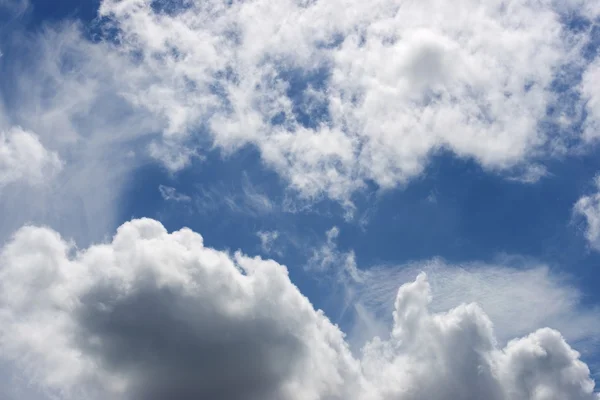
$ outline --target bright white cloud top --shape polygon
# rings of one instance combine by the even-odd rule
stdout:
[[[598,399],[587,367],[556,330],[542,329],[499,348],[494,337],[492,324],[477,304],[461,305],[444,313],[431,313],[428,309],[431,299],[430,287],[424,274],[398,290],[393,313],[394,325],[388,337],[376,338],[366,344],[359,359],[350,353],[342,332],[309,302],[289,280],[286,268],[274,261],[229,254],[205,247],[201,235],[185,229],[169,234],[159,222],[145,218],[123,224],[109,243],[78,250],[49,228],[23,227],[0,253],[0,354],[20,368],[28,379],[64,399],[162,399],[166,398],[289,399],[504,399],[561,400]]]

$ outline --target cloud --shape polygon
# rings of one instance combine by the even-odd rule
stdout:
[[[280,235],[278,231],[261,231],[257,232],[257,235],[260,240],[263,253],[270,254],[274,249],[275,242],[276,242]],[[280,252],[275,252],[278,253]]]
[[[189,202],[192,200],[190,196],[177,192],[175,188],[163,185],[159,185],[159,191],[162,198],[166,201],[185,202]]]
[[[582,81],[582,93],[586,101],[585,103],[585,107],[588,117],[585,121],[583,135],[589,141],[597,139],[600,137],[600,70],[600,58],[597,58],[589,67],[584,74]]]
[[[287,212],[294,211],[284,207],[275,199],[269,197],[263,187],[257,184],[251,182],[247,174],[243,174],[240,184],[228,185],[222,182],[212,185],[203,185],[198,187],[198,191],[194,197],[194,201],[198,212],[203,213],[213,212],[216,210],[224,208],[231,212],[253,216],[263,216],[275,212],[279,212],[283,211]]]
[[[1,256],[1,354],[12,359],[35,380],[65,398],[184,399],[201,398],[256,399],[315,398],[330,397],[349,398],[358,366],[345,347],[341,332],[311,306],[290,282],[285,268],[274,262],[237,254],[233,256],[203,246],[203,238],[187,229],[168,234],[161,224],[152,220],[137,220],[122,225],[111,243],[77,251],[48,228],[24,227],[4,249]]]
[[[133,171],[149,159],[145,147],[156,135],[157,122],[150,114],[131,105],[120,95],[121,87],[125,87],[130,74],[135,77],[138,71],[130,61],[111,50],[109,44],[100,40],[93,42],[84,37],[89,34],[79,23],[67,21],[58,24],[48,24],[32,32],[23,33],[21,25],[14,23],[5,26],[1,36],[3,85],[0,89],[0,128],[3,152],[12,154],[0,157],[1,185],[20,177],[20,181],[11,184],[11,190],[4,190],[0,199],[0,208],[4,211],[0,217],[0,242],[4,242],[17,229],[27,222],[50,225],[68,237],[76,237],[79,244],[86,245],[95,240],[99,240],[117,227],[118,201]],[[58,159],[63,167],[57,175]]]
[[[591,350],[597,343],[597,338],[600,333],[599,309],[582,306],[583,294],[573,285],[569,283],[569,277],[551,272],[547,266],[530,262],[517,266],[509,261],[503,264],[468,263],[456,265],[449,264],[440,258],[401,266],[372,268],[361,272],[362,282],[355,287],[355,301],[375,315],[385,316],[394,308],[389,296],[396,291],[396,286],[409,282],[423,270],[427,273],[434,297],[430,307],[433,312],[440,312],[454,308],[465,302],[474,302],[481,306],[494,323],[497,339],[504,343],[516,336],[522,336],[540,326],[549,326],[559,330],[568,340]]]
[[[29,9],[30,5],[30,0],[0,0],[0,11],[9,12],[12,18],[17,18],[21,16]]]
[[[30,185],[40,185],[47,182],[62,169],[63,164],[56,152],[50,151],[45,148],[40,141],[38,136],[33,133],[25,131],[19,127],[15,127],[5,132],[0,132],[0,189],[5,186],[17,182],[21,182]]]
[[[595,187],[597,192],[589,195],[583,196],[576,202],[573,208],[573,212],[575,216],[583,217],[585,224],[585,236],[591,248],[600,252],[600,176],[595,177]]]
[[[1,41],[3,60],[2,112],[0,126],[5,132],[15,125],[37,135],[41,143],[65,161],[60,192],[35,193],[41,204],[55,203],[53,211],[43,205],[23,204],[0,234],[3,238],[26,221],[50,223],[46,215],[60,215],[63,226],[51,224],[64,234],[98,239],[116,225],[116,193],[125,187],[132,171],[153,157],[172,171],[184,168],[210,150],[226,156],[248,145],[257,148],[264,164],[278,173],[301,205],[326,197],[342,202],[351,216],[351,196],[372,181],[382,189],[403,186],[424,172],[430,158],[440,151],[449,151],[458,156],[476,160],[484,167],[510,176],[515,170],[526,171],[521,180],[533,181],[544,173],[538,159],[576,141],[547,132],[537,126],[556,97],[550,86],[565,64],[582,62],[576,51],[587,38],[574,35],[564,23],[564,16],[579,13],[593,19],[599,8],[589,1],[514,3],[507,9],[504,3],[463,1],[452,5],[437,1],[422,3],[379,0],[372,4],[351,0],[306,2],[262,0],[251,2],[156,2],[136,0],[103,0],[99,7],[100,18],[88,26],[72,21],[49,24],[35,32],[24,33],[11,23]],[[274,205],[250,184],[246,186],[247,208],[257,214],[269,212]],[[592,97],[595,67],[590,67],[581,90]],[[587,102],[592,125],[593,100]],[[69,227],[68,219],[86,222]],[[83,210],[74,218],[66,218],[74,210]],[[59,197],[72,199],[60,206]],[[24,2],[5,2],[1,4],[28,4]],[[456,19],[440,18],[451,13]],[[113,221],[103,226],[97,221]]]
[[[500,347],[496,344],[490,321],[478,305],[460,305],[440,313],[430,310],[431,289],[425,274],[402,286],[397,293],[393,314],[394,325],[388,335],[368,341],[359,358],[351,353],[341,331],[309,303],[288,278],[286,268],[273,261],[222,252],[204,246],[201,236],[186,228],[169,234],[159,222],[145,219],[124,223],[110,242],[79,250],[50,229],[30,226],[20,229],[0,252],[0,357],[37,385],[61,399],[219,398],[238,399],[482,399],[598,399],[587,367],[556,330],[542,329]]]
[[[537,164],[533,164],[528,166],[522,171],[518,174],[514,176],[508,178],[508,180],[524,183],[536,183],[541,179],[549,175],[549,173],[545,166]]]
[[[557,101],[552,85],[563,66],[583,62],[576,51],[587,38],[570,31],[565,16],[581,13],[591,20],[600,12],[592,1],[510,3],[467,0],[451,4],[441,1],[398,3],[387,0],[366,3],[353,0],[303,2],[263,0],[251,2],[187,2],[181,7],[157,7],[155,2],[136,0],[103,0],[99,14],[120,33],[119,43],[110,49],[126,57],[133,53],[137,72],[119,91],[129,102],[159,117],[167,147],[156,144],[160,158],[168,160],[169,151],[179,155],[191,137],[210,143],[227,154],[250,144],[259,149],[263,161],[286,179],[289,185],[307,199],[325,195],[345,202],[369,180],[386,189],[401,186],[423,173],[432,154],[447,149],[459,157],[473,159],[489,170],[509,172],[518,167],[528,172],[523,179],[532,182],[542,171],[535,158],[560,152],[570,139],[542,129],[539,123],[547,119],[547,109]],[[168,165],[177,169],[186,163],[176,163]]]
[[[392,323],[391,315],[394,309],[393,297],[399,286],[411,282],[423,271],[427,274],[433,297],[429,307],[432,312],[444,312],[457,307],[464,303],[477,303],[494,322],[496,338],[502,343],[506,343],[513,338],[525,335],[541,326],[548,326],[559,330],[567,340],[594,355],[600,333],[600,308],[583,306],[584,294],[573,284],[570,276],[551,270],[547,265],[518,257],[507,257],[495,263],[472,262],[452,264],[440,258],[397,265],[371,266],[358,267],[354,253],[339,249],[336,241],[340,230],[334,227],[326,233],[327,243],[314,251],[309,263],[310,271],[323,273],[331,278],[331,292],[340,292],[343,297],[341,304],[341,318],[355,312],[353,331],[348,334],[354,348],[374,335],[384,335]]]

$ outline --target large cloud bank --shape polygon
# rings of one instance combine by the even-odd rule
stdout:
[[[11,364],[48,394],[63,399],[196,399],[203,398],[254,399],[454,399],[559,400],[598,399],[588,369],[557,331],[546,328],[509,342],[503,349],[495,341],[491,322],[476,304],[461,305],[446,312],[432,313],[428,308],[431,298],[430,287],[424,273],[398,290],[393,313],[393,327],[389,335],[369,341],[358,358],[349,351],[344,334],[307,300],[290,281],[285,267],[269,260],[225,253],[204,246],[202,237],[186,228],[169,234],[160,223],[145,218],[124,223],[110,242],[79,250],[50,229],[30,226],[20,229],[0,252],[0,355],[3,362]]]
[[[504,171],[527,182],[545,175],[539,159],[568,152],[571,145],[595,138],[598,118],[596,88],[597,62],[593,62],[580,83],[569,71],[589,68],[582,49],[595,45],[590,29],[573,29],[576,21],[594,21],[600,10],[595,1],[514,1],[478,0],[444,1],[338,0],[332,1],[266,0],[244,1],[197,1],[102,0],[97,23],[84,34],[78,23],[47,27],[39,36],[20,37],[12,43],[30,55],[4,72],[15,82],[10,86],[5,120],[35,132],[63,151],[71,151],[67,144],[77,143],[86,156],[109,154],[117,148],[138,149],[140,136],[152,142],[147,150],[173,171],[186,167],[192,158],[215,147],[227,154],[247,145],[257,148],[264,163],[275,170],[297,192],[308,198],[324,195],[344,201],[370,181],[385,189],[403,185],[423,172],[431,156],[444,150],[474,160],[489,171]],[[587,109],[584,132],[574,132],[579,110],[584,104]],[[561,85],[581,94],[579,104],[570,104],[573,98],[556,92]]]
[[[17,129],[32,133],[46,149],[50,166],[57,166],[54,156],[63,161],[59,184],[44,191],[30,189],[37,176],[27,169],[26,192],[29,201],[20,205],[21,194],[4,193],[0,205],[11,216],[0,227],[1,240],[27,221],[49,224],[65,235],[96,240],[119,223],[117,198],[132,172],[151,155],[173,171],[187,167],[193,159],[215,149],[228,155],[247,145],[257,149],[262,159],[302,201],[329,197],[351,206],[352,195],[372,181],[381,189],[402,186],[423,173],[433,155],[446,151],[516,180],[532,182],[547,174],[543,162],[547,157],[568,154],[571,148],[596,140],[599,116],[596,97],[598,61],[585,59],[583,49],[595,45],[593,22],[600,12],[597,2],[589,0],[551,1],[393,1],[389,0],[277,1],[102,0],[98,19],[89,25],[68,21],[47,24],[34,32],[20,33],[18,21],[26,13],[28,1],[3,0],[0,6],[18,16],[3,28],[0,43],[4,84],[0,89],[0,130],[5,133],[3,148]],[[16,180],[14,171],[3,173],[3,182]],[[561,87],[568,87],[567,96],[556,91]],[[584,130],[572,129],[583,121]],[[581,81],[573,69],[584,73]]]
[[[443,150],[478,161],[485,169],[498,171],[520,169],[527,177],[542,168],[534,162],[540,156],[565,152],[572,140],[572,133],[547,127],[569,125],[573,115],[567,115],[553,86],[565,68],[584,64],[580,50],[589,40],[585,33],[571,31],[569,16],[580,15],[592,20],[599,14],[594,2],[462,0],[458,1],[337,1],[260,0],[248,2],[208,1],[155,2],[148,0],[103,0],[99,11],[108,25],[119,33],[114,50],[127,58],[132,55],[136,70],[119,90],[132,103],[157,115],[164,130],[164,143],[153,148],[153,153],[175,169],[185,166],[186,158],[195,153],[187,147],[191,137],[205,131],[215,146],[229,153],[250,143],[258,148],[263,159],[304,196],[326,195],[343,200],[369,180],[386,189],[404,184],[424,170],[430,155]],[[595,123],[594,101],[590,101],[589,126]],[[593,88],[587,83],[594,75],[591,71],[583,84],[584,95]]]

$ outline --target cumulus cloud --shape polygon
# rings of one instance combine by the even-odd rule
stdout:
[[[103,0],[99,13],[121,34],[115,52],[134,56],[139,73],[120,89],[125,99],[161,118],[165,139],[173,150],[201,132],[210,136],[213,145],[228,153],[251,143],[258,148],[264,161],[288,181],[289,185],[309,199],[324,194],[343,201],[370,180],[385,189],[402,185],[423,172],[431,155],[446,149],[461,157],[474,159],[487,169],[506,172],[517,166],[531,172],[524,180],[533,181],[543,171],[533,163],[536,157],[560,148],[564,142],[538,126],[555,98],[551,86],[562,66],[579,61],[577,37],[564,22],[567,15],[580,13],[593,20],[599,9],[591,1],[542,2],[458,1],[396,2],[385,0],[368,3],[352,0],[302,2],[263,0],[248,2],[208,2],[160,3],[142,0]]]
[[[584,221],[584,228],[585,236],[591,248],[600,252],[600,176],[596,176],[594,184],[595,182],[596,193],[583,196],[575,203],[573,210],[575,216],[583,217]]]
[[[25,131],[21,127],[16,127],[4,132],[0,132],[0,189],[9,184],[17,182],[21,182],[30,185],[40,185],[49,180],[62,169],[62,162],[56,152],[50,151],[45,148],[40,141],[38,136],[33,133]]]
[[[431,311],[431,288],[425,273],[399,288],[394,305],[392,330],[385,336],[368,341],[359,357],[351,353],[341,331],[308,301],[290,281],[285,267],[267,259],[251,258],[240,253],[233,255],[205,247],[201,236],[186,228],[169,234],[159,222],[143,218],[123,224],[110,242],[79,250],[51,229],[30,226],[20,229],[0,252],[0,357],[49,394],[62,399],[151,399],[155,398],[302,399],[497,399],[526,400],[598,399],[588,369],[556,330],[542,329],[499,347],[489,319],[477,304],[463,305],[441,312]]]
[[[495,324],[495,335],[500,343],[505,343],[517,336],[522,336],[541,326],[549,326],[558,330],[571,342],[594,355],[600,335],[600,308],[583,306],[584,294],[573,284],[569,275],[555,272],[546,265],[520,257],[505,257],[496,263],[473,262],[458,264],[451,264],[440,258],[435,258],[401,265],[363,266],[359,268],[353,251],[342,251],[336,243],[340,230],[335,227],[326,232],[326,242],[312,253],[309,264],[311,271],[325,274],[331,278],[332,291],[342,298],[340,319],[354,312],[355,323],[349,337],[353,348],[375,335],[384,335],[392,322],[391,318],[394,308],[393,298],[398,286],[413,281],[420,272],[426,272],[433,297],[428,309],[434,312],[443,312],[469,302],[479,304]]]
[[[96,239],[106,233],[106,226],[95,228],[99,221],[113,221],[116,214],[115,193],[124,188],[131,172],[149,156],[159,160],[172,171],[184,168],[206,151],[216,150],[226,156],[247,145],[257,148],[264,163],[277,172],[305,203],[328,195],[352,209],[349,198],[371,181],[383,188],[402,186],[423,172],[431,156],[442,150],[477,161],[485,168],[506,173],[510,178],[515,170],[526,172],[517,179],[531,183],[545,173],[537,158],[563,146],[562,138],[538,128],[538,122],[547,117],[546,109],[557,100],[551,86],[563,65],[581,61],[575,50],[581,40],[564,23],[566,15],[580,14],[592,19],[599,13],[596,2],[584,0],[510,2],[465,0],[451,4],[443,1],[413,2],[337,0],[308,2],[287,0],[180,2],[136,0],[102,0],[97,21],[87,26],[74,22],[51,23],[34,33],[23,34],[11,23],[0,42],[4,54],[2,98],[1,128],[21,126],[66,160],[62,193],[36,194],[46,204],[59,196],[71,198],[64,210],[46,208],[27,203],[0,234],[2,238],[25,221],[49,222],[37,215],[65,215],[86,205],[79,218]],[[259,193],[249,193],[250,206],[258,213],[268,212],[273,205]],[[594,67],[590,67],[582,86],[585,95],[593,96]],[[63,233],[81,233],[81,228],[58,229]],[[589,117],[595,116],[593,101],[587,103]],[[29,4],[4,0],[1,5]],[[92,221],[88,214],[103,216]]]
[[[423,270],[427,273],[434,297],[429,309],[435,312],[440,312],[457,307],[464,302],[473,302],[479,304],[495,324],[495,333],[498,340],[504,343],[516,336],[524,335],[540,326],[549,326],[559,330],[569,340],[593,352],[594,346],[598,345],[597,338],[600,333],[600,309],[582,306],[583,295],[574,285],[570,284],[568,276],[552,273],[547,266],[526,261],[524,265],[514,266],[508,261],[504,264],[467,263],[458,265],[452,265],[439,258],[395,267],[376,267],[360,272],[362,280],[354,287],[355,293],[354,302],[363,308],[362,312],[370,312],[372,317],[385,318],[393,309],[393,303],[389,300],[398,285],[409,282]],[[373,324],[367,318],[364,323]]]

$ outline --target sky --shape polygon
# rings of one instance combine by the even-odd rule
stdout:
[[[461,0],[457,1],[259,0],[0,0],[0,398],[10,400],[303,399],[398,400],[426,399],[561,400],[600,400],[600,291],[600,4],[591,0]]]

